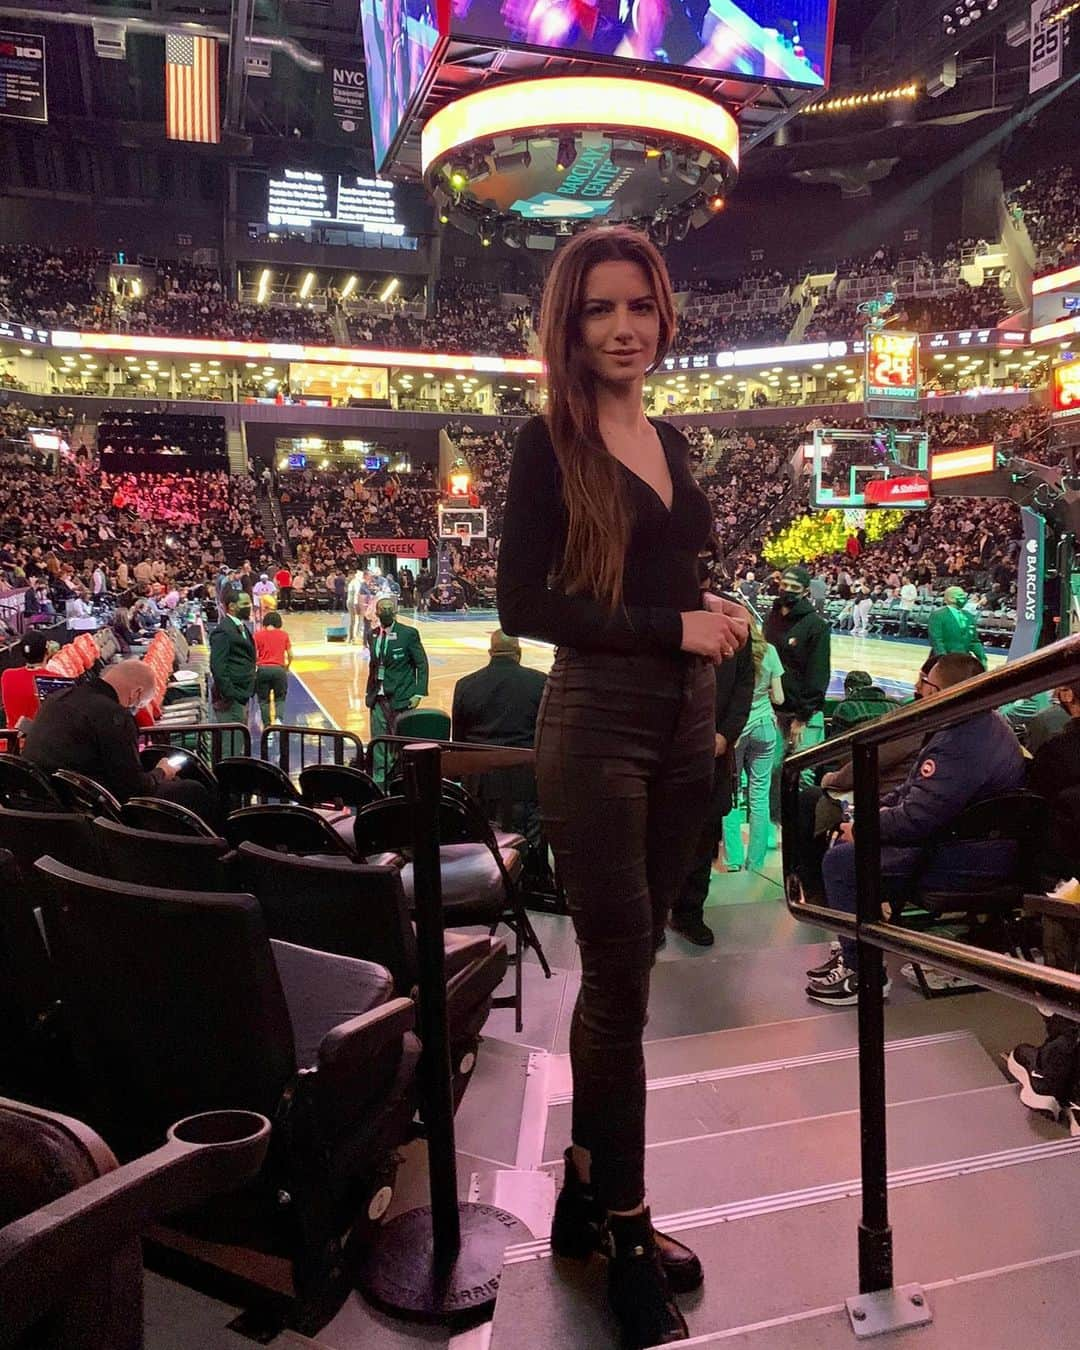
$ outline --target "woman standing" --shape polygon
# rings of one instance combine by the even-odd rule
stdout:
[[[765,865],[770,827],[770,785],[778,732],[773,706],[783,704],[782,665],[775,647],[766,641],[760,624],[753,618],[750,629],[754,674],[753,699],[747,721],[735,748],[735,781],[738,789],[744,769],[748,780],[749,826],[746,866],[751,870],[759,870]],[[724,854],[729,871],[742,870],[743,852],[741,830],[741,811],[736,807],[723,818]]]
[[[559,647],[538,719],[536,773],[542,820],[565,888],[581,952],[582,985],[570,1033],[574,1091],[572,1141],[551,1234],[554,1251],[581,1258],[601,1246],[609,1253],[609,1296],[629,1347],[685,1340],[689,1331],[671,1295],[700,1285],[702,1267],[690,1249],[653,1230],[644,1194],[645,1076],[642,1046],[652,963],[672,901],[678,895],[703,826],[713,775],[715,663],[732,655],[747,638],[743,608],[700,592],[697,559],[710,534],[710,507],[688,470],[688,444],[678,431],[643,414],[643,381],[662,361],[675,332],[671,287],[660,255],[644,235],[620,226],[581,233],[558,255],[548,278],[541,309],[541,341],[548,374],[548,413],[529,422],[519,434],[510,480],[498,575],[499,614],[505,632],[550,641]]]

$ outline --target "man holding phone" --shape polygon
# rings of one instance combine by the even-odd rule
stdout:
[[[208,789],[201,783],[177,778],[188,756],[164,757],[152,770],[146,771],[139,760],[138,733],[133,714],[148,703],[154,693],[153,672],[141,661],[133,658],[108,667],[100,677],[80,682],[45,699],[28,731],[23,754],[27,761],[49,774],[61,768],[81,773],[108,790],[121,804],[134,796],[153,796],[175,801],[211,822],[217,807]]]

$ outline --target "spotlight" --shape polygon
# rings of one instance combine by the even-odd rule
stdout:
[[[496,232],[496,220],[494,216],[486,215],[480,218],[478,225],[478,232],[481,242],[484,247],[490,247]]]
[[[522,247],[524,242],[524,226],[521,221],[512,219],[504,222],[501,232],[502,241],[509,248],[518,249]]]
[[[669,150],[665,150],[659,156],[657,162],[658,175],[661,182],[666,183],[670,182],[674,170],[675,158],[673,152]]]
[[[559,172],[564,172],[572,166],[577,157],[576,140],[571,136],[567,136],[560,139],[558,145],[556,166]]]
[[[448,176],[451,187],[456,191],[459,192],[467,186],[469,180],[467,169],[460,165],[451,165],[449,171]]]
[[[725,198],[718,193],[708,198],[707,205],[710,212],[714,213],[718,213],[724,209],[726,205]]]
[[[675,218],[672,228],[672,233],[674,240],[679,242],[683,241],[687,238],[690,228],[691,222],[690,213],[684,211]]]

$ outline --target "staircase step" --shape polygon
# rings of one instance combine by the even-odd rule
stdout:
[[[767,1062],[718,1068],[649,1082],[647,1128],[649,1145],[805,1119],[856,1109],[858,1102],[858,1059],[855,1045]],[[941,1035],[907,1039],[887,1045],[887,1090],[890,1103],[918,1100],[946,1094],[1002,1085],[1001,1073],[974,1036],[965,1032],[946,1032]],[[551,1102],[544,1156],[549,1162],[559,1159],[571,1135],[569,1092],[557,1095]]]
[[[655,1144],[647,1147],[646,1177],[653,1213],[673,1214],[713,1204],[726,1204],[833,1183],[859,1175],[859,1112],[851,1108],[805,1120],[797,1119]],[[1004,1084],[895,1104],[888,1108],[889,1167],[899,1169],[943,1163],[957,1157],[993,1153],[1056,1139],[1061,1132],[1049,1121],[1029,1113],[1018,1104],[1015,1086]]]
[[[691,1330],[704,1343],[723,1331],[747,1336],[761,1324],[795,1317],[818,1322],[803,1340],[770,1339],[763,1326],[754,1350],[829,1350],[855,1343],[835,1312],[857,1289],[856,1240],[859,1206],[857,1181],[824,1192],[805,1191],[759,1206],[732,1206],[712,1216],[667,1224],[701,1256],[707,1274],[703,1290],[680,1300]],[[917,1282],[925,1286],[1076,1252],[1080,1189],[1080,1142],[1056,1133],[1059,1142],[982,1157],[970,1153],[945,1167],[894,1172],[890,1184],[890,1214],[895,1236],[895,1277],[897,1284]],[[491,1350],[515,1350],[527,1325],[530,1350],[616,1345],[616,1334],[605,1300],[605,1264],[599,1257],[584,1263],[553,1261],[540,1243],[509,1250],[494,1319]],[[1029,1319],[1024,1339],[983,1341],[962,1331],[948,1341],[925,1340],[927,1329],[911,1334],[912,1345],[949,1346],[949,1350],[992,1350],[1005,1345],[1057,1346],[1075,1342],[1075,1316],[1066,1335],[1042,1335],[1040,1317],[1052,1328],[1062,1319],[1038,1305],[1014,1310]],[[693,1160],[686,1159],[687,1171],[701,1173]],[[1075,1284],[1066,1298],[1075,1310]]]
[[[923,1290],[933,1321],[918,1330],[917,1350],[957,1350],[961,1347],[976,1347],[980,1350],[1016,1350],[1020,1346],[1066,1346],[1075,1343],[1080,1319],[1080,1251],[923,1286]],[[697,1347],[715,1346],[724,1350],[821,1350],[825,1347],[857,1346],[845,1306],[762,1323],[755,1327],[696,1337],[682,1344]]]

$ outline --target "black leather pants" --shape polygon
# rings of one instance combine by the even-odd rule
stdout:
[[[631,1210],[643,1201],[646,1091],[642,1043],[655,945],[689,869],[701,833],[713,783],[715,676],[710,662],[687,656],[588,654],[560,648],[550,675],[538,719],[536,772],[542,820],[565,890],[581,953],[582,983],[572,1022],[570,1047],[573,1077],[572,1142],[592,1153],[592,1177],[602,1203],[613,1210]]]

